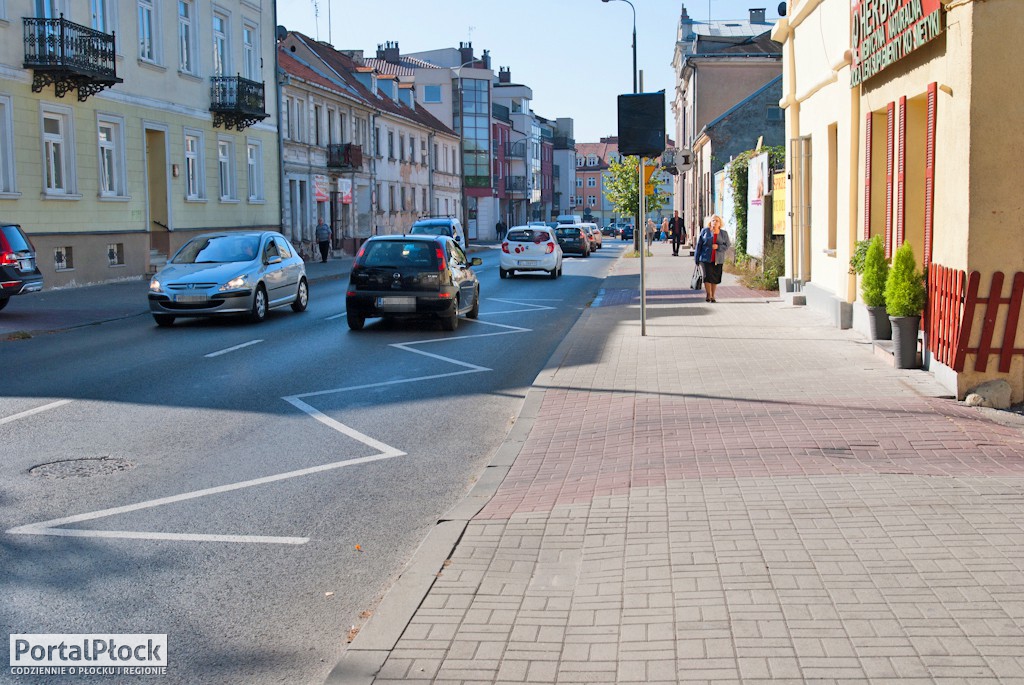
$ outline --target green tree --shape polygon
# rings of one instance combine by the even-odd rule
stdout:
[[[604,175],[605,198],[612,204],[619,215],[626,216],[638,217],[639,213],[639,158],[635,156],[628,156],[619,161],[612,161]],[[667,201],[667,195],[651,192],[646,195],[646,211],[648,215],[657,212],[663,208]],[[636,226],[638,234],[644,227]],[[658,184],[651,182],[652,189]]]
[[[734,208],[733,212],[736,224],[735,246],[737,257],[746,256],[747,232],[748,171],[750,159],[766,151],[769,155],[769,169],[783,169],[785,162],[785,146],[763,146],[760,151],[754,150],[748,150],[740,153],[733,158],[729,170],[728,179],[732,189]]]
[[[889,315],[895,317],[916,316],[920,314],[924,307],[927,297],[924,274],[917,269],[912,249],[909,243],[905,242],[897,250],[893,258],[893,263],[887,278],[885,288],[885,304]]]
[[[876,235],[870,240],[863,262],[863,270],[861,282],[861,291],[864,304],[870,307],[880,307],[886,305],[885,291],[889,268],[884,252],[884,245],[881,235]]]

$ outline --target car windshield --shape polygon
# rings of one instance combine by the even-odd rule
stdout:
[[[378,240],[367,242],[363,247],[358,262],[361,266],[396,268],[403,266],[422,267],[432,269],[437,269],[436,255],[438,250],[432,242],[420,241]]]
[[[541,243],[551,239],[550,233],[546,230],[522,229],[508,231],[507,240],[515,242],[526,242]]]
[[[249,235],[231,235],[195,238],[187,244],[172,258],[172,263],[179,264],[222,263],[245,262],[254,260],[258,254],[260,241],[259,236]]]
[[[450,225],[440,224],[424,224],[422,225],[414,225],[411,230],[411,234],[421,234],[445,236],[452,236],[452,231]]]

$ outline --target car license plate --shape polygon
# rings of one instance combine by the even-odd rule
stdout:
[[[416,297],[379,297],[377,300],[377,307],[382,310],[387,311],[400,311],[407,312],[416,310]]]
[[[30,271],[34,270],[34,264],[32,259],[24,259],[19,261],[19,270],[24,271]]]
[[[180,303],[203,303],[207,302],[208,297],[204,294],[196,294],[182,295],[180,294],[175,296],[175,302]]]
[[[519,263],[520,266],[538,266],[539,262],[536,260],[520,260]]]

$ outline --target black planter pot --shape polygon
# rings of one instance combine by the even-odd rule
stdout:
[[[869,329],[871,340],[890,340],[892,337],[892,330],[890,320],[886,310],[885,306],[867,306]]]
[[[900,317],[890,316],[894,356],[894,364],[896,368],[905,369],[918,368],[917,353],[918,332],[920,321],[920,316],[909,316]]]

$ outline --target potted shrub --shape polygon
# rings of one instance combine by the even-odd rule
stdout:
[[[894,351],[895,368],[917,368],[917,345],[920,316],[926,302],[927,294],[923,273],[917,270],[912,249],[909,243],[904,243],[895,253],[885,286],[885,305],[890,318]]]
[[[886,300],[885,291],[889,267],[884,254],[884,244],[881,236],[876,236],[869,241],[862,263],[861,288],[861,295],[868,312],[870,334],[871,340],[889,340],[891,336],[891,327],[886,308]]]

